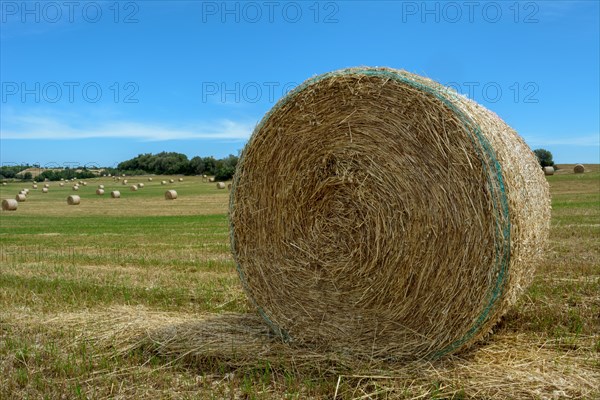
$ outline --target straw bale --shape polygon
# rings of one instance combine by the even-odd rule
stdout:
[[[416,359],[435,358],[462,350],[487,334],[532,280],[534,268],[543,255],[549,229],[550,203],[548,184],[534,154],[517,133],[492,112],[434,81],[403,71],[381,68],[351,68],[311,78],[279,101],[256,128],[241,157],[234,177],[230,205],[230,216],[232,249],[243,287],[274,334],[285,340],[372,358]]]

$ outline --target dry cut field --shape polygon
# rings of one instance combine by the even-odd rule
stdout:
[[[572,166],[563,166],[559,173],[547,178],[551,185],[553,212],[549,251],[528,291],[495,329],[495,334],[466,352],[440,360],[415,362],[408,365],[375,363],[283,344],[272,338],[243,294],[230,253],[227,215],[228,191],[189,176],[182,181],[161,186],[160,181],[172,177],[155,177],[151,183],[144,177],[129,177],[127,187],[109,178],[88,180],[78,191],[82,205],[68,207],[66,197],[76,192],[53,181],[47,195],[22,182],[0,187],[0,198],[13,198],[21,188],[30,188],[30,195],[17,211],[0,213],[0,399],[48,398],[242,398],[246,399],[315,398],[362,399],[409,398],[600,398],[600,167],[593,165],[582,175],[572,174]],[[177,189],[179,198],[169,202],[162,197],[166,189]],[[99,196],[94,193],[98,184],[105,184],[105,195]],[[130,192],[129,185],[142,182],[145,188]],[[121,199],[110,199],[111,190],[121,190]]]

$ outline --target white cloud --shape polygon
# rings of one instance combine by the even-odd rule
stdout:
[[[582,146],[600,146],[600,133],[595,134],[576,136],[567,136],[569,135],[559,136],[555,135],[551,136],[529,135],[524,136],[525,141],[530,145],[549,145]]]
[[[244,140],[249,138],[256,123],[238,122],[226,119],[193,123],[179,126],[170,126],[165,124],[128,121],[109,121],[98,123],[81,122],[78,118],[69,118],[65,116],[59,118],[41,115],[22,115],[11,114],[4,115],[0,133],[0,139],[24,139],[68,140],[94,138],[112,138],[135,139],[143,141],[159,141],[189,139],[207,139]]]

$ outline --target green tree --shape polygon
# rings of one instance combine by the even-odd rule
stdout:
[[[541,167],[552,166],[554,165],[553,157],[551,152],[547,150],[543,149],[535,149],[534,152],[541,166]]]

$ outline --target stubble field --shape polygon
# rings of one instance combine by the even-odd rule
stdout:
[[[230,251],[227,214],[229,193],[197,177],[184,177],[184,181],[161,186],[159,176],[149,183],[145,177],[129,177],[126,186],[107,178],[90,179],[77,193],[52,181],[47,195],[31,188],[31,183],[14,182],[0,188],[0,199],[13,198],[21,188],[30,188],[30,195],[17,211],[0,213],[0,399],[41,398],[246,398],[250,399],[309,398],[600,398],[600,166],[587,166],[586,174],[574,174],[568,165],[549,178],[553,207],[549,249],[544,263],[538,267],[533,284],[495,330],[495,334],[464,353],[436,361],[421,361],[409,364],[375,364],[281,344],[268,335],[242,291]],[[71,194],[81,195],[80,206],[67,206],[66,197]],[[164,200],[164,191],[173,188],[180,197],[172,202]],[[128,186],[142,181],[146,187],[133,193]],[[121,190],[122,199],[110,199],[110,190]],[[97,184],[105,184],[105,195],[95,195]]]

